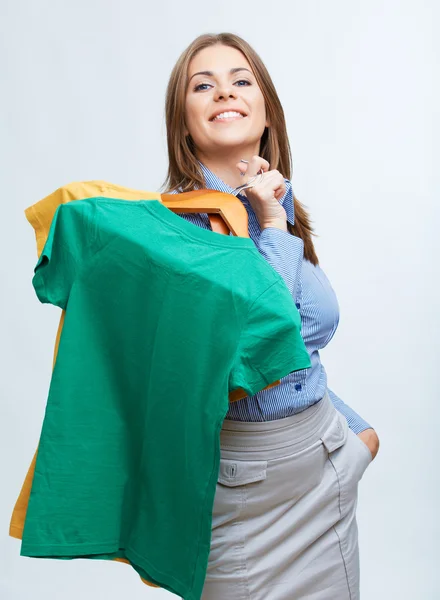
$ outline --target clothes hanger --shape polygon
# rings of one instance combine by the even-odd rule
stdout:
[[[249,237],[248,230],[248,218],[246,209],[239,199],[231,194],[215,190],[207,189],[201,189],[192,191],[175,194],[161,194],[161,200],[164,205],[175,213],[207,213],[213,231],[227,235],[231,232],[234,235],[241,237]]]
[[[175,213],[207,213],[212,230],[218,233],[228,235],[231,231],[234,236],[249,237],[248,228],[248,215],[245,207],[235,194],[247,188],[252,187],[253,177],[248,183],[234,189],[231,194],[209,189],[202,189],[176,194],[161,194],[161,200],[164,205]],[[248,395],[241,387],[229,393],[229,402],[236,401]],[[262,389],[269,389],[279,384],[279,379]]]
[[[241,202],[236,198],[237,194],[253,186],[261,181],[264,169],[260,169],[259,172],[246,183],[235,188],[229,193],[221,192],[217,190],[207,189],[198,190],[176,194],[161,194],[161,200],[165,206],[174,212],[183,213],[207,213],[213,231],[224,234],[229,235],[230,231],[234,235],[242,237],[249,237],[248,230],[248,222],[247,211]],[[258,182],[254,182],[258,177]]]

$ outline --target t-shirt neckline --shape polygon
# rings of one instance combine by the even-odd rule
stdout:
[[[180,232],[199,241],[203,241],[212,244],[233,247],[239,246],[247,248],[255,248],[255,244],[251,238],[232,235],[226,235],[200,227],[186,220],[168,208],[160,200],[145,200],[143,203],[144,207],[152,214]]]

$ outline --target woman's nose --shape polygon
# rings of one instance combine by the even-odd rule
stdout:
[[[215,95],[216,99],[223,99],[228,97],[230,98],[232,97],[236,97],[236,92],[234,88],[229,85],[224,85],[218,87]]]

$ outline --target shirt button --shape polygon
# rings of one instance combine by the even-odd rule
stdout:
[[[300,391],[302,389],[302,385],[300,383],[296,383],[298,384],[295,384],[295,390]]]
[[[300,309],[300,303],[297,303],[295,304],[297,309]]]

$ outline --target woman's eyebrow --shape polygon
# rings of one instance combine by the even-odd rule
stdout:
[[[190,81],[194,76],[199,75],[213,76],[215,72],[210,71],[206,70],[208,71],[203,71],[197,72],[192,75],[189,80]],[[250,72],[252,75],[252,72],[248,69],[244,67],[236,67],[238,68],[234,68],[230,69],[230,74],[233,74],[240,71],[244,70]]]

